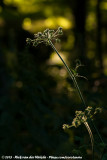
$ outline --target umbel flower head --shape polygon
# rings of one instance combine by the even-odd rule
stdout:
[[[59,27],[56,31],[48,29],[44,30],[42,34],[42,32],[38,32],[37,34],[34,34],[34,39],[33,40],[29,38],[26,39],[27,44],[34,44],[32,45],[36,47],[39,43],[46,43],[44,44],[49,45],[49,41],[51,40],[52,42],[53,40],[57,42],[60,41],[57,37],[63,34],[62,29],[62,27]]]
[[[87,122],[88,119],[92,119],[93,121],[93,116],[96,114],[101,112],[102,110],[102,108],[98,107],[94,109],[93,107],[89,106],[85,109],[84,113],[83,111],[75,111],[75,118],[73,120],[71,125],[65,124],[64,124],[62,128],[65,129],[72,127],[76,127],[76,128],[82,124],[83,123]]]

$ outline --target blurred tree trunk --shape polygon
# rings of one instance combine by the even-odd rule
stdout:
[[[0,0],[0,6],[3,7],[4,7],[4,3],[3,0]]]
[[[76,0],[75,3],[76,4],[75,7],[74,11],[75,21],[75,26],[76,24],[75,28],[75,32],[76,42],[75,46],[77,50],[78,57],[82,58],[81,59],[81,60],[85,58],[85,27],[86,11],[86,0],[79,0],[81,1]]]
[[[102,50],[101,37],[101,27],[102,29],[101,22],[101,17],[100,4],[101,0],[98,0],[97,5],[97,51],[99,62],[99,69],[101,70],[99,70],[102,75],[103,73],[103,55]]]

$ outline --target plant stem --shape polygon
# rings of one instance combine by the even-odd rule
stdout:
[[[51,40],[49,40],[49,42],[51,46],[57,54],[63,63],[67,70],[71,78],[72,79],[75,86],[80,97],[81,101],[82,101],[85,108],[86,108],[85,100],[84,99],[81,92],[76,80],[76,79],[73,72],[70,70],[68,66],[60,55],[59,53],[53,44]]]
[[[87,129],[91,140],[92,148],[92,160],[94,160],[94,140],[92,132],[88,123],[86,122],[84,122],[84,126],[85,125]]]
[[[86,108],[86,104],[80,89],[77,82],[73,72],[72,73],[72,69],[71,71],[70,69],[66,63],[60,55],[59,53],[53,44],[51,40],[49,40],[49,42],[54,51],[55,51],[63,63],[67,70],[71,78],[72,79],[75,86],[79,95],[82,102],[85,108]],[[91,140],[92,146],[92,150],[93,154],[92,155],[92,159],[94,159],[94,140],[93,135],[89,126],[87,122],[87,126],[85,123],[85,125],[89,132]],[[91,120],[92,123],[100,139],[103,143],[104,145],[104,143],[100,134],[93,121]]]
[[[76,88],[79,94],[80,98],[84,105],[85,108],[86,106],[86,104],[82,94],[78,85],[75,77],[73,73],[69,68],[68,66],[60,55],[59,53],[53,44],[51,40],[49,40],[49,42],[51,46],[57,54],[63,63],[67,70],[70,76],[73,81]],[[91,120],[94,127],[99,137],[103,144],[104,144],[104,143],[100,134],[93,121]]]

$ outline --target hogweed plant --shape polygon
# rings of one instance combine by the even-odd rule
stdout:
[[[58,37],[63,34],[62,27],[59,27],[56,31],[48,29],[44,30],[42,34],[42,32],[38,32],[37,34],[34,34],[34,39],[27,38],[26,40],[27,44],[31,44],[35,47],[41,43],[45,43],[46,45],[50,45],[59,57],[62,62],[64,65],[67,71],[73,82],[76,89],[83,104],[85,109],[84,111],[76,111],[75,113],[75,117],[72,122],[71,125],[65,124],[63,125],[63,129],[69,128],[72,127],[76,127],[76,128],[82,124],[84,124],[86,128],[87,129],[91,140],[92,150],[92,159],[94,159],[94,141],[93,134],[90,127],[88,123],[88,120],[91,120],[93,123],[95,129],[99,137],[102,142],[103,143],[104,143],[93,121],[93,117],[96,113],[101,112],[101,108],[97,108],[93,109],[93,107],[89,106],[87,107],[81,91],[78,85],[76,78],[78,76],[86,79],[85,77],[78,75],[77,70],[80,65],[77,65],[75,70],[69,68],[68,66],[59,53],[55,47],[53,43],[54,42],[58,42],[61,40]]]
[[[94,153],[94,140],[92,132],[88,123],[88,119],[93,119],[94,115],[100,112],[101,112],[101,108],[96,108],[94,109],[90,106],[88,106],[83,113],[83,111],[75,111],[75,118],[73,120],[71,125],[65,124],[63,124],[63,129],[71,128],[72,127],[76,127],[76,128],[82,124],[83,123],[87,129],[91,140],[92,147],[92,151],[93,155],[92,156],[94,155],[93,151]],[[94,158],[93,156],[92,160]]]

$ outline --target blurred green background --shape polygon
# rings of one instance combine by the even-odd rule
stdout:
[[[103,112],[95,118],[95,123],[105,143],[107,142],[106,135],[107,137],[107,106],[106,108],[107,100],[107,0],[57,0],[0,0],[0,155],[54,155],[65,156],[72,155],[81,156],[85,159],[91,159],[91,145],[89,136],[85,126],[81,126],[77,129],[73,128],[64,131],[61,126],[65,123],[70,124],[75,116],[75,110],[84,110],[84,109],[77,93],[63,65],[50,46],[46,46],[41,44],[35,48],[31,46],[26,46],[26,38],[33,38],[33,34],[39,31],[42,31],[47,28],[56,29],[60,26],[62,27],[64,33],[61,39],[61,43],[55,44],[55,45],[70,68],[75,68],[76,62],[80,60],[84,67],[80,67],[78,71],[80,75],[88,77],[88,81],[82,78],[77,78],[78,83],[82,91],[87,104],[87,106],[99,107],[103,107]],[[101,143],[92,125],[91,127],[95,140],[95,159],[98,160],[103,150]],[[107,156],[104,151],[103,160],[106,160]]]

